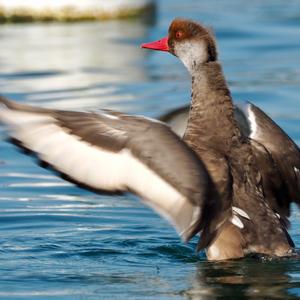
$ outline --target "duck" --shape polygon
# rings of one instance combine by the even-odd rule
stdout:
[[[183,62],[191,77],[192,93],[186,128],[182,137],[175,133],[170,126],[161,121],[141,116],[130,115],[111,110],[79,111],[67,111],[31,106],[0,97],[0,122],[5,126],[10,142],[36,156],[41,164],[71,182],[98,193],[135,193],[144,202],[172,224],[184,242],[188,242],[196,235],[200,235],[196,248],[197,252],[204,249],[208,260],[213,261],[243,258],[248,255],[259,254],[275,257],[292,256],[295,252],[295,246],[288,232],[291,203],[300,204],[300,161],[299,148],[276,123],[255,105],[248,103],[244,111],[236,110],[219,61],[215,37],[210,29],[192,20],[177,18],[171,22],[167,36],[157,41],[141,44],[142,48],[170,53]]]

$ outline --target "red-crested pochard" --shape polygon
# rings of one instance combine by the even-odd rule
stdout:
[[[230,92],[227,86],[217,54],[215,39],[210,31],[198,23],[189,20],[175,19],[170,25],[168,37],[155,42],[143,44],[143,48],[165,51],[177,56],[187,68],[192,78],[192,100],[183,140],[163,123],[155,120],[138,116],[132,116],[113,111],[77,112],[40,108],[17,103],[4,98],[0,98],[0,120],[8,129],[11,140],[19,146],[33,151],[40,159],[67,179],[81,186],[100,192],[132,192],[138,195],[149,205],[173,224],[184,241],[189,241],[197,232],[201,234],[197,249],[206,249],[208,260],[220,260],[244,257],[251,252],[275,256],[286,256],[294,253],[294,245],[287,231],[290,202],[300,203],[300,163],[299,148],[268,116],[251,103],[246,108],[246,115],[238,110],[239,119],[235,114]]]

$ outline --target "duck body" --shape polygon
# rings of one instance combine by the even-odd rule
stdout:
[[[208,259],[223,259],[235,257],[242,257],[250,253],[262,253],[270,255],[283,256],[291,252],[293,245],[284,225],[270,205],[269,199],[270,195],[266,195],[259,162],[252,150],[251,142],[240,130],[234,115],[234,109],[230,94],[223,76],[220,64],[215,61],[204,63],[193,77],[192,91],[193,96],[190,113],[186,130],[183,139],[201,158],[213,179],[220,196],[223,210],[231,210],[234,206],[247,214],[240,216],[241,224],[234,227],[231,222],[226,221],[220,228],[216,239],[207,250]]]
[[[198,155],[204,163],[217,189],[221,203],[224,219],[219,221],[214,240],[207,248],[207,255],[209,260],[218,260],[242,257],[250,253],[261,253],[274,256],[285,256],[293,252],[294,245],[287,231],[289,211],[289,206],[292,201],[299,203],[299,175],[294,172],[299,169],[300,159],[299,149],[279,127],[259,109],[252,105],[248,106],[247,117],[234,107],[230,93],[225,80],[221,66],[217,59],[216,44],[213,37],[209,31],[195,22],[176,19],[170,26],[168,39],[169,51],[181,60],[187,68],[192,78],[192,99],[186,128],[183,139]],[[249,119],[248,128],[242,125],[239,119]],[[285,157],[289,157],[289,163],[283,164]],[[288,150],[279,148],[283,145],[288,145]],[[239,219],[234,219],[236,212]],[[234,214],[230,217],[232,210]]]
[[[37,157],[68,180],[98,192],[132,192],[140,196],[144,202],[172,223],[182,238],[186,242],[198,233],[202,234],[196,249],[206,249],[208,260],[223,260],[243,257],[250,253],[284,256],[293,254],[294,245],[287,231],[290,202],[299,203],[300,159],[298,147],[270,118],[252,104],[247,107],[248,115],[241,114],[234,106],[217,56],[216,45],[213,35],[201,25],[189,20],[175,19],[170,26],[168,37],[152,43],[143,44],[142,47],[169,52],[178,57],[188,69],[192,78],[192,100],[184,136],[181,140],[168,126],[155,120],[106,110],[91,112],[71,112],[47,109],[18,104],[0,97],[0,120],[8,129],[11,140],[19,146],[33,151]],[[280,140],[281,146],[277,148],[272,136]],[[238,121],[236,115],[242,116]]]

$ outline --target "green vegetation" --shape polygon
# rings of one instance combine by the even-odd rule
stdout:
[[[68,22],[90,21],[97,20],[124,19],[128,19],[142,17],[154,13],[155,8],[153,4],[151,4],[144,7],[133,9],[121,9],[116,11],[110,12],[98,10],[90,10],[80,11],[74,8],[70,7],[66,7],[59,10],[50,10],[48,9],[41,11],[32,10],[28,9],[17,9],[8,11],[4,8],[0,6],[0,23],[12,23],[35,22],[53,22],[51,21]]]

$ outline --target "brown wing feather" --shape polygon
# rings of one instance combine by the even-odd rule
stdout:
[[[250,136],[252,140],[252,145],[253,151],[257,158],[260,166],[260,170],[263,178],[265,192],[269,195],[268,199],[272,199],[273,203],[272,207],[276,210],[283,216],[289,216],[289,208],[291,202],[295,202],[300,206],[300,152],[298,147],[288,135],[269,117],[260,109],[252,104],[248,104],[248,115],[250,122],[251,131]]]

